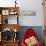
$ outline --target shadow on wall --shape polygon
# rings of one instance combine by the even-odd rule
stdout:
[[[43,41],[43,35],[42,37],[43,33],[42,35],[43,30],[42,32],[42,26],[21,26],[20,29],[19,35],[20,43],[22,39],[25,32],[28,28],[32,28],[37,34],[37,36],[40,42],[42,43]]]

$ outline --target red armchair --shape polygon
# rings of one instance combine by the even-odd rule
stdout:
[[[41,46],[40,42],[37,40],[37,36],[35,32],[34,32],[32,28],[28,28],[30,29],[27,29],[23,38],[22,39],[21,46],[27,46],[26,42],[24,41],[27,39],[31,38],[32,36],[35,37],[37,42],[34,46]],[[30,44],[30,46],[31,46],[31,45]]]

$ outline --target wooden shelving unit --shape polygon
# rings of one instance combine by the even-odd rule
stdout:
[[[13,40],[12,39],[7,41],[7,40],[4,40],[2,36],[3,33],[2,32],[5,32],[4,29],[11,29],[14,33],[17,33],[19,31],[18,17],[19,17],[19,7],[0,7],[0,32],[1,32],[1,41],[0,41],[0,46],[18,46],[19,39],[17,40],[16,39],[14,40],[14,37]],[[12,22],[9,24],[10,21],[14,21],[13,25]],[[9,17],[13,17],[13,20],[11,20],[12,18],[9,18]],[[17,19],[15,20],[15,18]],[[15,22],[16,21],[16,23]],[[17,29],[15,30],[15,29]],[[9,20],[10,19],[10,20]],[[10,31],[11,32],[11,31]],[[16,35],[17,35],[17,34]]]

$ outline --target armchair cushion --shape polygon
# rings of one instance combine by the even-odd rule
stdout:
[[[27,29],[23,38],[22,39],[21,45],[24,46],[41,46],[38,40],[37,41],[37,36],[35,32],[34,32],[32,28],[28,28],[30,29]]]

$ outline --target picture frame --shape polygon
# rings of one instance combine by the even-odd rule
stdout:
[[[9,15],[9,10],[2,10],[2,15]]]
[[[1,23],[1,14],[0,16],[0,25]]]
[[[15,15],[19,12],[14,11],[10,11],[9,15],[10,14],[11,15]]]
[[[22,15],[23,14],[25,16],[36,16],[36,11],[23,11]]]
[[[1,31],[0,33],[0,42],[1,40]]]

